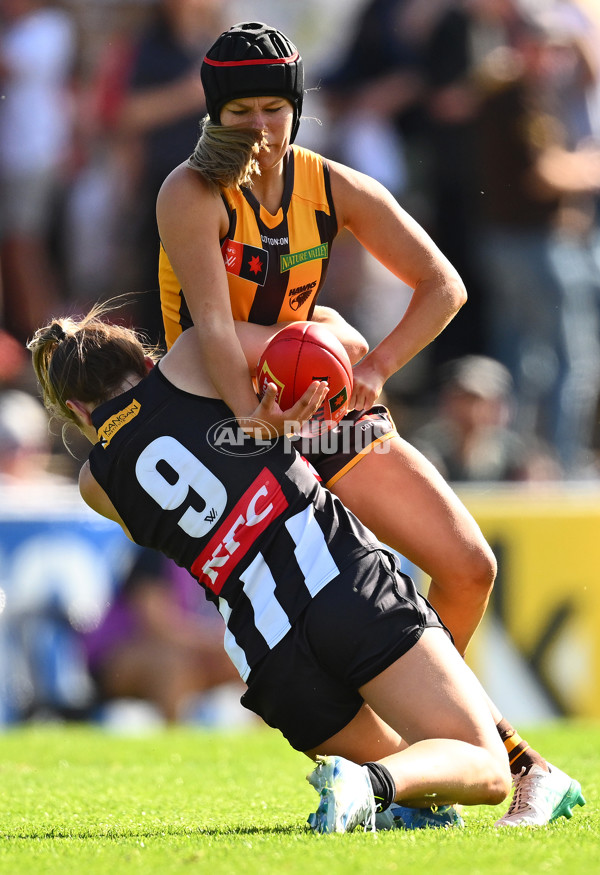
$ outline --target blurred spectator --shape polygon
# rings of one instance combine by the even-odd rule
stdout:
[[[438,469],[449,482],[506,481],[521,481],[557,479],[561,476],[560,467],[549,449],[539,441],[525,441],[511,426],[514,404],[512,381],[509,371],[497,361],[486,356],[468,355],[445,364],[442,369],[442,380],[437,409],[433,418],[411,435],[411,441]]]
[[[411,0],[369,0],[357,6],[347,45],[332,67],[321,61],[322,73],[317,79],[320,93],[327,115],[326,141],[320,151],[381,181],[422,224],[427,225],[426,208],[419,194],[423,170],[427,174],[422,145],[421,101],[423,90],[421,47],[423,33],[446,0],[436,0],[426,5]],[[398,283],[363,248],[347,230],[336,237],[335,247],[344,254],[330,265],[327,282],[322,294],[323,302],[330,304],[358,327],[373,345],[387,332],[390,323],[399,321],[410,297],[408,289],[404,303],[398,295]],[[394,390],[400,385],[408,392],[415,391],[420,378],[419,364],[431,354],[428,350],[391,378],[388,388]],[[393,279],[394,294],[386,294]]]
[[[330,115],[331,130],[328,148],[334,158],[376,178],[397,195],[405,189],[407,169],[404,145],[412,119],[412,113],[422,92],[422,82],[418,49],[403,26],[402,18],[405,8],[412,0],[370,0],[359,12],[350,43],[336,68],[324,71],[321,85]]]
[[[110,33],[110,37],[97,37],[96,58],[88,63],[88,70],[78,91],[77,110],[77,131],[80,162],[70,187],[65,208],[65,236],[68,242],[66,265],[69,294],[84,311],[97,301],[111,297],[131,287],[130,277],[135,274],[134,259],[130,255],[129,236],[130,216],[123,207],[128,203],[133,170],[127,140],[115,132],[115,121],[131,59],[130,31],[134,26],[130,23],[127,29],[121,27],[119,33]]]
[[[219,33],[228,27],[227,3],[222,0],[158,0],[153,18],[131,48],[129,67],[122,89],[120,101],[114,112],[115,132],[128,139],[131,157],[132,214],[135,224],[131,255],[138,268],[134,278],[135,288],[141,292],[135,322],[146,329],[155,342],[163,339],[157,278],[159,241],[155,215],[156,199],[160,186],[170,171],[192,153],[200,131],[199,123],[206,110],[199,72],[200,64],[205,52]]]
[[[565,130],[566,145],[570,148],[576,148],[589,137],[600,134],[597,116],[598,108],[594,109],[593,102],[598,100],[600,52],[600,31],[597,24],[585,11],[585,4],[580,0],[553,0],[541,6],[536,17],[546,32],[554,48],[556,71],[554,78],[554,106]]]
[[[469,294],[468,306],[463,308],[438,339],[432,351],[434,361],[441,362],[466,353],[482,353],[486,351],[486,338],[483,323],[483,297],[485,293],[485,280],[478,269],[473,246],[473,236],[477,228],[477,213],[480,190],[475,169],[475,128],[480,99],[478,67],[492,49],[509,44],[520,16],[513,0],[455,0],[447,5],[432,26],[423,46],[423,73],[426,83],[423,112],[428,154],[427,196],[430,209],[430,232],[444,253],[459,271]]]
[[[21,380],[25,369],[29,370],[30,361],[28,360],[25,346],[18,341],[12,334],[0,328],[0,391],[6,387],[17,387]]]
[[[138,699],[153,704],[168,723],[192,718],[202,704],[202,695],[224,684],[233,684],[239,696],[243,692],[238,673],[225,652],[223,643],[224,627],[219,616],[201,610],[205,595],[190,575],[151,550],[140,550],[130,572],[98,627],[84,636],[89,668],[103,703],[118,699]]]
[[[48,428],[48,417],[40,401],[27,392],[19,389],[0,389],[0,486],[33,486],[61,482],[68,482],[67,478],[53,471],[52,441]]]
[[[25,341],[56,307],[62,293],[51,249],[51,240],[55,225],[55,211],[66,181],[72,143],[72,127],[71,78],[76,58],[77,40],[76,29],[71,15],[54,3],[47,4],[41,0],[0,0],[0,13],[3,27],[0,37],[0,78],[2,85],[2,100],[0,104],[0,256],[2,269],[4,326],[20,340]]]
[[[517,404],[516,427],[526,439],[539,435],[556,448],[567,477],[586,476],[600,381],[600,329],[598,317],[600,278],[594,247],[594,209],[600,186],[600,148],[582,143],[573,148],[559,95],[565,91],[565,76],[579,75],[582,60],[579,45],[569,30],[536,16],[522,25],[511,47],[502,47],[489,54],[481,81],[486,89],[477,118],[477,140],[480,177],[480,255],[482,275],[487,285],[485,308],[490,353],[508,367],[514,379]]]
[[[56,441],[49,429],[48,417],[39,398],[34,374],[25,346],[5,330],[0,329],[0,487],[29,487],[69,481],[70,477],[75,475],[75,468],[71,465],[61,442]]]

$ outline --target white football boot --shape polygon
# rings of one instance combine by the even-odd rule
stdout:
[[[536,826],[547,824],[561,816],[571,819],[574,805],[585,805],[580,784],[554,766],[548,764],[550,771],[546,772],[539,765],[533,765],[526,774],[524,769],[517,775],[513,775],[514,795],[507,813],[495,823],[495,827]]]
[[[361,825],[365,831],[375,831],[375,802],[368,770],[364,767],[338,756],[317,757],[317,765],[307,779],[320,795],[320,801],[316,812],[309,815],[308,823],[315,833],[349,832]]]

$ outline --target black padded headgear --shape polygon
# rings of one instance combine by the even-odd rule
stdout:
[[[209,117],[215,123],[220,124],[220,113],[223,105],[234,98],[262,96],[281,96],[291,101],[294,107],[294,116],[290,142],[294,141],[299,126],[302,109],[304,84],[302,59],[293,43],[282,33],[276,29],[260,22],[244,22],[235,25],[220,35],[205,55],[201,69],[201,75]]]

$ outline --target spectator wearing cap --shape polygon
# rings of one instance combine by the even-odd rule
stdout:
[[[418,429],[412,437],[412,441],[449,482],[510,481],[542,480],[561,478],[560,469],[549,449],[538,440],[526,441],[510,426],[514,409],[513,382],[508,368],[488,356],[468,355],[447,363],[441,370],[441,382],[436,411],[432,419]]]

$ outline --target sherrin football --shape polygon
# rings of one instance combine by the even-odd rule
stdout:
[[[326,380],[329,386],[329,391],[322,405],[309,422],[309,433],[321,433],[335,426],[347,412],[353,385],[352,365],[343,345],[329,329],[318,323],[306,321],[293,323],[280,331],[266,346],[258,363],[256,375],[258,391],[261,398],[269,381],[278,387],[276,400],[282,410],[287,410],[295,404],[314,380]]]

